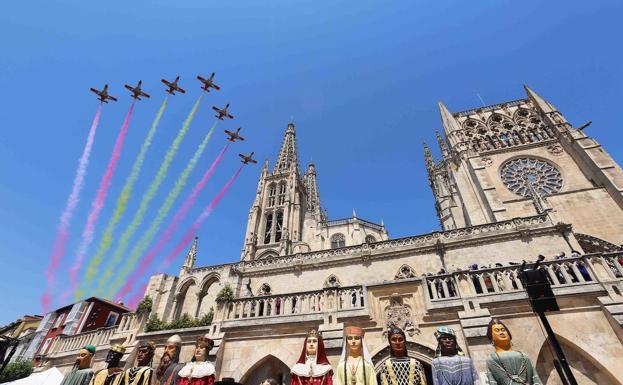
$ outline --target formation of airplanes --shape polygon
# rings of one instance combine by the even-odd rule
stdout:
[[[131,97],[136,100],[143,100],[140,98],[150,98],[150,95],[142,90],[142,82],[140,79],[135,87],[127,84],[123,86],[131,92]],[[177,76],[173,82],[163,79],[160,81],[166,85],[165,92],[176,96],[176,92],[184,94],[186,91],[179,86],[180,76]],[[108,84],[105,84],[102,90],[90,87],[90,91],[96,94],[101,103],[107,103],[110,101],[117,101],[117,98],[108,93]],[[214,79],[215,73],[213,72],[207,79],[199,75],[197,78],[201,83],[201,89],[209,93],[211,88],[219,91],[221,87],[214,83]],[[217,113],[215,117],[220,120],[225,120],[223,118],[234,119],[234,116],[228,111],[229,103],[222,108],[214,106],[211,108]],[[240,134],[241,127],[234,131],[224,130],[227,135],[227,141],[234,142],[237,140],[242,141],[246,140]],[[241,160],[244,165],[258,163],[253,157],[254,151],[247,155],[243,154],[238,154]]]

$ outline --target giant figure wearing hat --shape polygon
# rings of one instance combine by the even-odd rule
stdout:
[[[139,342],[137,347],[136,362],[136,366],[127,369],[121,373],[116,375],[112,385],[150,385],[153,373],[151,366],[155,350],[155,344],[152,342]]]
[[[116,344],[111,347],[107,355],[105,360],[107,367],[96,372],[91,382],[92,385],[112,385],[114,379],[117,374],[123,371],[120,367],[120,361],[123,356],[125,352],[125,348],[123,346]]]
[[[472,360],[464,355],[456,340],[456,334],[452,328],[445,326],[440,326],[435,333],[438,344],[435,356],[432,362],[433,385],[481,385],[478,373],[474,365]]]
[[[388,342],[390,346],[390,358],[385,361],[381,369],[380,377],[383,385],[426,385],[426,379],[424,370],[421,363],[416,359],[408,357],[406,345],[406,337],[404,331],[398,327],[392,326],[388,332]]]
[[[204,336],[202,337],[198,337],[195,344],[195,351],[192,360],[181,368],[177,374],[176,385],[214,385],[215,379],[215,368],[213,364],[207,360],[210,351],[213,347],[215,342],[211,339]]]
[[[160,364],[156,371],[156,378],[155,385],[172,385],[177,377],[177,374],[184,365],[183,363],[179,363],[179,358],[182,341],[178,334],[172,336],[166,341],[163,355],[160,361]]]
[[[326,356],[324,344],[322,337],[316,330],[311,330],[306,337],[301,354],[297,362],[291,369],[291,385],[332,385],[333,370]]]
[[[487,336],[493,344],[495,351],[489,355],[486,361],[488,379],[490,385],[541,385],[542,383],[528,356],[524,353],[512,350],[512,336],[509,329],[499,319],[492,319],[489,323],[487,331]]]
[[[69,372],[62,380],[61,385],[88,385],[93,376],[93,371],[91,368],[92,359],[96,351],[95,347],[92,345],[86,345],[80,350],[70,374]]]
[[[344,327],[344,342],[342,354],[337,369],[337,377],[336,379],[337,385],[377,385],[377,382],[372,361],[364,341],[364,330],[355,326]]]

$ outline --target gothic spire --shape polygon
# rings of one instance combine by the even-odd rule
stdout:
[[[304,176],[304,180],[307,191],[307,211],[313,213],[321,213],[321,208],[317,178],[315,166],[313,163],[310,163],[306,172]]]
[[[438,131],[439,130],[435,130],[435,134],[437,139],[440,150],[445,160],[449,155],[449,151],[446,143],[444,139],[443,139]]]
[[[535,92],[524,84],[524,88],[528,96],[539,109],[544,113],[548,113],[553,112],[557,110],[553,105],[541,97]]]
[[[434,168],[434,161],[433,156],[426,142],[423,142],[424,152],[425,161],[426,167],[430,174],[431,172]]]
[[[273,172],[287,172],[294,168],[298,171],[299,167],[298,156],[295,133],[295,125],[291,120],[288,124],[282,145],[276,162],[274,167]]]
[[[197,250],[197,246],[198,238],[199,237],[195,236],[191,247],[185,259],[182,269],[188,270],[194,268],[196,260]]]
[[[444,131],[448,136],[452,131],[459,130],[460,126],[454,117],[442,102],[438,102],[439,107],[443,125]]]

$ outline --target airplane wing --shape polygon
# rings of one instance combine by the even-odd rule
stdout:
[[[168,86],[171,86],[171,83],[168,81],[164,79],[161,79],[161,83],[162,82]]]
[[[243,136],[238,135],[237,134],[238,139],[242,141],[246,140],[242,137]]]
[[[115,101],[117,101],[117,98],[116,98],[112,96],[108,96],[108,99]]]
[[[94,88],[90,88],[90,91],[95,92],[93,93],[99,94],[100,92],[100,91]]]
[[[212,84],[212,87],[217,90],[220,90],[220,86],[216,85],[217,84]]]
[[[231,132],[227,130],[224,130],[225,133],[231,136],[235,135]]]
[[[238,154],[239,157],[244,160],[245,159],[245,155],[241,154]]]
[[[257,163],[257,161],[252,159],[250,159],[250,163],[251,162],[255,164]]]
[[[235,118],[234,117],[234,116],[228,113],[227,112],[227,117],[231,119]]]
[[[125,84],[127,85],[124,85],[125,88],[131,91],[135,90],[134,89],[134,87],[130,87],[132,86]]]
[[[141,90],[141,95],[147,98],[150,98],[150,95],[142,91]]]
[[[203,82],[206,82],[206,78],[205,80],[202,76],[197,76],[197,79]]]
[[[181,88],[178,87],[177,90],[182,93],[185,93],[185,90]]]
[[[214,106],[213,105],[212,109],[217,112],[219,113],[222,111],[220,109]]]

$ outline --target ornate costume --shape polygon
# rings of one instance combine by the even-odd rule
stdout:
[[[305,339],[304,345],[300,356],[297,362],[291,369],[291,385],[332,385],[333,370],[326,356],[323,339],[319,333],[314,330],[312,330]],[[314,354],[308,353],[308,340],[312,340],[317,339],[317,347]]]
[[[358,327],[345,327],[345,340],[341,357],[337,369],[337,376],[336,381],[337,385],[378,385],[370,355],[365,344],[363,339],[364,335],[364,331]],[[356,356],[353,355],[347,341],[348,337],[356,337],[360,339],[361,343],[360,353]]]
[[[174,385],[178,373],[184,365],[183,363],[179,363],[179,357],[182,341],[179,335],[176,334],[170,337],[165,344],[165,354],[168,354],[169,362],[166,366],[161,363],[161,366],[158,371],[156,377],[155,385]],[[162,360],[164,359],[164,355]]]
[[[440,326],[435,333],[438,344],[435,357],[432,363],[433,385],[480,385],[480,379],[472,360],[464,355],[456,340],[456,334],[452,328],[445,326]]]
[[[119,363],[125,352],[125,348],[120,345],[113,345],[110,349],[107,355],[105,362],[108,364],[107,367],[96,372],[92,380],[91,385],[112,385],[115,377],[119,373],[123,370],[119,367]]]
[[[205,337],[198,337],[195,346],[195,353],[190,363],[188,363],[181,368],[177,374],[176,378],[175,385],[214,385],[215,379],[215,369],[213,364],[207,361],[208,354],[214,345],[213,340],[204,336]]]
[[[137,347],[136,362],[136,366],[130,368],[116,375],[113,381],[113,385],[150,385],[152,380],[153,372],[151,365],[155,349],[155,344],[151,342],[140,342]]]
[[[408,357],[406,346],[406,337],[404,332],[398,327],[392,327],[388,332],[388,341],[390,344],[390,358],[385,361],[381,369],[380,378],[383,385],[426,385],[424,370],[420,362],[415,359]]]
[[[509,329],[499,320],[493,318],[489,323],[487,332],[487,336],[492,342],[495,348],[494,352],[490,354],[486,361],[488,379],[490,385],[541,385],[542,383],[528,356],[521,352],[513,350],[511,344],[512,336]]]

